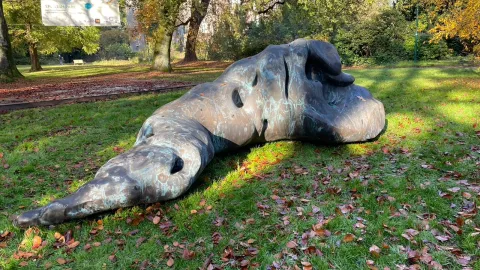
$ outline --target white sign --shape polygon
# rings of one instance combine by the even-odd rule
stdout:
[[[41,0],[42,20],[44,25],[49,26],[121,26],[118,0]]]

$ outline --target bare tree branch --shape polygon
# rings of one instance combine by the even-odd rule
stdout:
[[[191,16],[187,21],[183,22],[180,20],[180,23],[176,25],[175,26],[175,27],[179,27],[180,26],[190,24],[188,23],[192,20]]]
[[[281,5],[286,4],[284,3],[288,0],[279,0],[274,2],[269,6],[265,9],[257,12],[257,14],[265,14],[269,12],[270,10],[274,9],[276,5]]]

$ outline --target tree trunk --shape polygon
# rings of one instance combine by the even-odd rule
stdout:
[[[42,69],[42,67],[41,67],[38,54],[37,45],[36,43],[29,43],[29,51],[31,62],[31,67],[30,72],[41,71]]]
[[[168,72],[172,71],[170,60],[170,49],[172,40],[172,36],[174,31],[174,27],[170,27],[166,29],[162,27],[156,34],[154,50],[154,58],[153,69]]]
[[[22,77],[21,73],[18,70],[15,65],[13,58],[13,53],[11,45],[9,38],[8,29],[4,15],[3,10],[3,5],[2,0],[0,0],[0,82],[6,82],[13,81],[17,77]]]
[[[197,61],[198,59],[196,53],[196,42],[200,26],[207,13],[208,7],[211,0],[200,0],[200,2],[193,0],[191,8],[191,16],[189,24],[189,30],[187,36],[185,55],[183,62]]]
[[[41,71],[42,69],[39,58],[37,47],[37,43],[32,41],[29,41],[28,43],[29,49],[29,53],[31,61],[31,67],[30,72]],[[26,26],[27,32],[27,36],[31,36],[32,29],[32,25],[29,23],[27,23]]]

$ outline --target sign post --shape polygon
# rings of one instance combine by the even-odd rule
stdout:
[[[118,0],[41,0],[42,19],[44,26],[101,26],[99,27],[117,26],[121,25],[120,19],[119,4]]]

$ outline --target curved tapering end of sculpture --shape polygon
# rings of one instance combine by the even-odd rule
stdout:
[[[176,198],[186,192],[194,181],[213,157],[213,147],[207,135],[201,139],[208,139],[206,143],[192,134],[183,137],[179,131],[177,139],[164,140],[160,134],[156,136],[153,134],[147,138],[143,135],[159,130],[151,129],[147,121],[139,136],[136,146],[129,151],[110,160],[98,171],[94,179],[80,188],[74,193],[40,208],[26,212],[15,218],[14,224],[20,227],[55,224],[118,208],[136,205],[143,203],[152,203]]]

